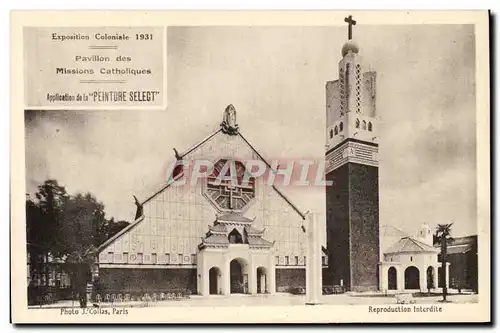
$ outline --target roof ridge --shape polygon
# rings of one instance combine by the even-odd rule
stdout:
[[[426,245],[425,244],[412,237],[409,237],[410,240],[422,250],[426,250],[425,249],[422,245]]]
[[[185,153],[179,154],[179,158],[181,159],[192,152],[193,151],[217,134],[223,130],[220,128],[208,136],[206,137],[197,144],[194,145],[189,148]]]
[[[109,245],[122,235],[134,228],[138,225],[144,220],[145,216],[144,214],[143,214],[131,223],[114,235],[108,239],[98,246],[97,251],[98,252],[99,252],[105,247]]]
[[[274,185],[272,185],[272,187],[279,195],[283,199],[300,215],[303,220],[305,220],[305,218],[306,214],[304,213],[294,204],[292,202],[289,198],[282,193],[280,189],[279,189]],[[277,174],[277,170],[273,169],[272,167],[262,155],[258,152],[256,148],[253,147],[250,143],[241,133],[242,132],[238,132],[238,134],[248,145],[257,155],[270,169],[273,173]]]

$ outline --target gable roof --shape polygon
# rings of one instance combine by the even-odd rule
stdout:
[[[116,240],[122,235],[134,228],[145,218],[141,211],[141,215],[137,217],[136,220],[127,226],[118,233],[110,238],[98,247],[98,252]],[[216,135],[222,132],[222,128],[220,128],[190,148],[184,153],[180,154],[174,149],[177,160],[182,159],[191,153]],[[302,212],[297,206],[274,185],[271,185],[273,189],[304,221],[306,217],[306,213]],[[159,190],[141,202],[137,202],[137,211],[142,210],[142,206],[163,192],[173,184],[174,184],[176,180],[171,180]],[[239,131],[237,134],[249,147],[266,165],[275,175],[277,172],[248,141]]]
[[[289,204],[294,211],[305,221],[306,214],[299,209],[286,195],[274,185],[270,186],[275,190],[278,195]],[[223,130],[219,129],[195,145],[190,148],[185,152],[181,154],[176,154],[178,159],[182,159],[188,155],[222,131]],[[259,159],[267,165],[272,172],[276,174],[277,170],[273,169],[272,167],[241,133],[242,132],[238,132],[237,136],[238,135],[249,147],[259,158]],[[143,201],[142,201],[141,205],[143,205],[155,197],[160,194],[174,183],[174,180],[168,183],[158,191]]]
[[[409,235],[401,229],[391,225],[383,225],[379,227],[379,231],[380,237],[406,237]]]
[[[399,253],[416,252],[431,252],[436,253],[439,251],[432,246],[426,244],[412,237],[403,237],[397,242],[393,245],[387,250],[386,249],[385,254]]]
[[[229,222],[233,222],[252,223],[253,221],[254,220],[245,217],[245,216],[233,212],[229,212],[229,213],[224,214],[217,217],[217,221]]]

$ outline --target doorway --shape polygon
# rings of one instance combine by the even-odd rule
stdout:
[[[397,290],[397,271],[395,267],[390,267],[388,271],[388,290]]]
[[[221,294],[221,272],[219,268],[217,267],[212,267],[209,271],[209,293],[212,295]]]
[[[248,293],[248,275],[246,272],[246,264],[243,259],[235,259],[230,262],[230,283],[231,293]]]
[[[405,269],[405,289],[420,289],[419,274],[419,270],[415,266],[411,266]]]

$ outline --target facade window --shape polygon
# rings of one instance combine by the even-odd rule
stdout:
[[[331,128],[330,133],[330,139],[333,138],[333,131]]]
[[[355,126],[357,128],[361,127],[360,126],[360,122],[359,119],[356,119]]]
[[[367,126],[366,121],[363,120],[363,124],[362,127],[363,125],[362,129],[365,130],[366,130]]]
[[[275,265],[279,265],[279,256],[275,256]]]
[[[129,254],[126,252],[124,252],[123,255],[123,259],[124,263],[128,263],[129,259]]]
[[[289,256],[285,256],[285,261],[284,265],[289,265]]]
[[[299,261],[299,257],[297,256],[295,256],[295,263],[293,264],[298,265]]]
[[[410,257],[410,261],[413,261],[413,257],[411,255]]]
[[[112,252],[108,252],[108,260],[109,262],[113,262],[114,260],[114,253]]]
[[[233,229],[233,231],[228,235],[228,239],[230,244],[242,244],[243,242],[243,240],[241,234],[239,233],[237,229]]]
[[[336,125],[334,129],[334,134],[337,135],[338,133],[338,129]]]
[[[306,261],[307,257],[305,255],[304,258],[304,265],[308,264],[307,263]]]
[[[244,164],[239,161],[233,161],[222,159],[215,163],[212,174],[208,177],[205,192],[206,197],[221,211],[240,211],[248,205],[255,196],[255,178],[251,177],[247,180],[245,176],[246,172]],[[233,168],[233,165],[237,175],[231,175],[230,172]],[[225,172],[225,175],[221,175],[221,172]]]
[[[157,264],[157,255],[156,253],[152,253],[152,264]]]
[[[178,254],[178,263],[181,264],[182,264],[183,260],[183,255],[182,254]]]
[[[192,264],[196,264],[196,255],[194,254],[191,255],[191,260]]]
[[[372,124],[370,121],[368,124],[368,131],[372,131]]]
[[[138,253],[137,256],[139,265],[140,264],[144,263],[143,262],[143,255],[142,253]]]
[[[339,132],[342,132],[343,130],[343,122],[340,122],[339,128]]]
[[[165,254],[165,263],[168,264],[170,263],[170,254],[166,253],[168,254]]]

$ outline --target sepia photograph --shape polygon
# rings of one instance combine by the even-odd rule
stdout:
[[[480,283],[480,242],[489,236],[489,229],[479,229],[478,182],[477,29],[474,23],[378,24],[363,22],[363,16],[353,12],[336,18],[339,25],[261,25],[243,24],[150,26],[141,34],[141,28],[78,28],[30,27],[25,37],[39,49],[56,42],[60,60],[41,64],[30,49],[24,49],[27,68],[24,116],[25,276],[16,283],[25,283],[25,308],[34,313],[49,311],[55,316],[85,320],[120,321],[137,310],[153,311],[165,308],[233,308],[286,307],[362,306],[365,314],[434,314],[446,311],[447,304],[477,305],[486,289]],[[61,80],[74,80],[66,87]]]

